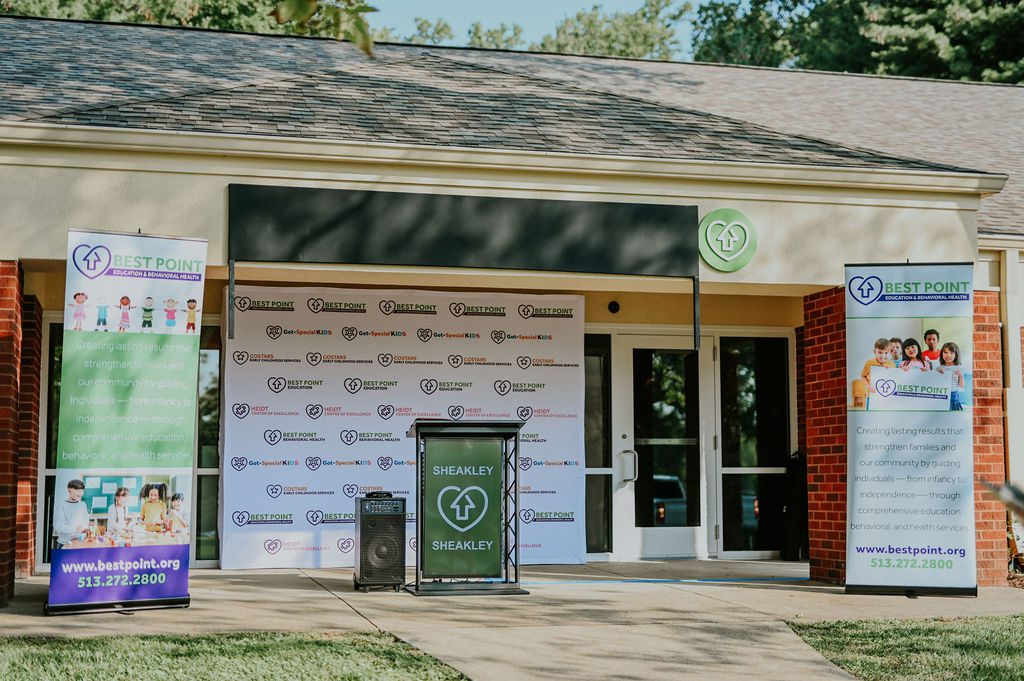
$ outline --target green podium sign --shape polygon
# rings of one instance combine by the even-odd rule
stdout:
[[[407,434],[415,439],[418,483],[416,551],[416,580],[405,589],[415,595],[499,595],[528,594],[519,585],[519,433],[524,421],[462,421],[431,419],[416,419]]]
[[[427,439],[424,449],[424,489],[423,550],[423,576],[427,578],[444,577],[501,577],[502,524],[501,505],[503,462],[503,441],[498,438],[482,438]]]

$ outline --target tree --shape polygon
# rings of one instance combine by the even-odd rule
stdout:
[[[882,3],[873,1],[866,6],[866,22],[862,30],[873,43],[878,61],[877,72],[898,75],[1014,83],[1024,82],[1024,3],[1019,0],[893,0]]]
[[[394,27],[380,27],[371,31],[372,42],[384,42],[407,43],[423,45],[437,45],[452,38],[453,34],[450,24],[443,19],[438,18],[435,22],[419,17],[415,18],[416,29],[414,33],[404,37],[399,36]]]
[[[1015,83],[1024,82],[1024,2],[1017,0],[831,0],[713,0],[699,9],[694,24],[694,56],[697,60],[770,66],[793,66],[810,69]]]
[[[14,0],[0,0],[0,12],[19,15],[129,23],[187,26],[224,30],[264,33],[286,33],[329,36],[349,40],[368,54],[372,54],[372,38],[365,14],[376,11],[363,0],[334,0],[322,2],[315,0]]]
[[[827,2],[813,2],[798,4],[792,15],[788,33],[795,66],[799,68],[857,73],[875,73],[878,67],[878,60],[874,55],[875,44],[862,32],[866,22],[863,0],[831,0]]]
[[[676,56],[679,47],[676,38],[676,25],[691,12],[692,6],[688,3],[676,4],[676,0],[644,0],[644,5],[634,12],[602,13],[600,5],[595,5],[591,10],[578,12],[575,16],[566,18],[556,26],[554,34],[547,35],[538,43],[530,46],[529,50],[561,53],[597,55],[667,60]]]
[[[736,0],[713,0],[699,7],[693,26],[693,56],[696,61],[778,67],[793,56],[787,33],[789,8],[783,3],[766,0],[751,0],[747,3]]]
[[[497,27],[486,30],[480,22],[476,22],[471,25],[468,34],[468,45],[474,48],[497,49],[515,49],[523,43],[522,34],[522,27],[517,24],[510,26],[502,23]]]
[[[438,19],[433,23],[424,18],[416,17],[415,19],[416,29],[415,33],[405,38],[405,42],[416,44],[438,45],[446,40],[450,40],[454,35],[451,27],[449,23],[443,19]]]
[[[363,0],[333,0],[321,2],[317,0],[279,0],[271,13],[279,25],[289,24],[289,31],[302,35],[325,35],[350,41],[369,56],[373,56],[373,38],[365,14],[376,11]]]
[[[220,0],[137,0],[130,2],[118,0],[0,0],[0,11],[12,14],[86,20],[185,26],[248,32],[282,32],[270,15],[279,0],[238,0],[234,2],[224,2]]]

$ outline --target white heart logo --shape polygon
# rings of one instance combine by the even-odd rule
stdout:
[[[728,262],[736,259],[745,251],[750,242],[749,234],[745,225],[737,221],[727,223],[721,220],[716,220],[709,225],[705,232],[705,238],[710,249],[719,257]],[[715,235],[713,235],[720,226],[721,230]]]
[[[452,485],[442,489],[437,496],[437,506],[443,520],[450,526],[459,532],[466,532],[478,524],[483,518],[487,511],[489,503],[487,493],[480,486],[471,486],[464,488]],[[482,508],[474,521],[469,522],[470,512],[478,507],[469,495],[474,491],[479,492],[479,496],[482,500]],[[455,521],[449,518],[445,509],[445,497],[450,491],[457,494],[447,507],[455,512]],[[456,521],[464,521],[469,523],[464,526],[460,526]]]

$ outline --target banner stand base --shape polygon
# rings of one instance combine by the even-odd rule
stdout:
[[[188,608],[190,604],[190,596],[174,598],[133,601],[124,601],[100,603],[85,603],[52,605],[44,602],[44,616],[111,612],[126,612],[144,610],[171,608]]]
[[[852,585],[846,584],[844,593],[854,595],[885,595],[904,596],[910,598],[915,598],[919,596],[977,597],[978,591],[976,586],[971,588],[941,587],[890,586],[880,585]]]
[[[526,595],[530,593],[515,583],[461,582],[421,582],[407,585],[405,590],[415,596],[459,596],[482,595]]]

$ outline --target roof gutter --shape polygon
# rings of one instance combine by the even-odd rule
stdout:
[[[1001,191],[1009,176],[1001,174],[800,165],[638,157],[355,142],[286,137],[62,125],[32,122],[0,121],[0,145],[70,148],[110,152],[205,155],[219,157],[256,158],[331,162],[335,163],[370,162],[400,166],[439,166],[464,169],[491,169],[600,175],[607,174],[686,180],[867,189],[955,194],[987,195]]]

